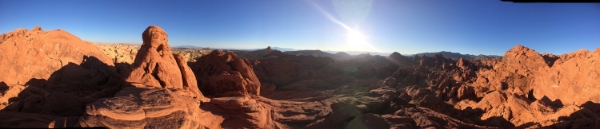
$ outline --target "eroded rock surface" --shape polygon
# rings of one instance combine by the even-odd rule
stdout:
[[[28,30],[20,28],[11,32],[0,35],[0,51],[3,51],[0,55],[0,73],[3,73],[0,80],[9,86],[18,85],[26,85],[32,78],[48,80],[53,73],[64,67],[66,67],[70,64],[78,65],[90,58],[92,58],[99,63],[103,63],[108,66],[114,66],[113,62],[93,44],[89,42],[83,41],[77,37],[63,30],[43,31],[38,25],[32,30]],[[110,72],[114,72],[115,68],[109,68]],[[77,74],[87,74],[85,72]]]
[[[41,27],[37,26],[32,30],[20,29],[0,35],[0,73],[3,73],[0,77],[0,115],[6,117],[0,120],[1,127],[7,127],[16,128],[20,127],[41,128],[52,127],[47,125],[55,119],[76,117],[84,114],[85,105],[101,98],[111,96],[118,91],[118,84],[122,77],[117,72],[112,61],[93,44],[82,40],[75,36],[63,30],[44,31]],[[77,122],[70,121],[69,125]]]
[[[97,47],[102,51],[111,58],[113,59],[113,62],[117,63],[121,63],[132,64],[134,61],[137,53],[141,46],[141,44],[127,44],[123,43],[113,44],[100,43],[96,43]],[[197,49],[175,48],[171,48],[171,52],[175,54],[181,54],[186,62],[196,62],[195,58],[205,55],[211,52],[211,50],[209,49],[203,49],[197,50]]]
[[[237,90],[244,94],[222,94],[214,95],[214,93],[223,93],[221,89],[211,88],[202,89],[214,98],[205,98],[198,88],[195,76],[182,55],[170,53],[166,33],[159,27],[150,25],[142,35],[144,42],[137,55],[130,74],[125,80],[121,90],[113,97],[101,99],[87,106],[85,115],[80,118],[79,125],[83,127],[135,128],[274,128],[276,124],[272,121],[271,107],[255,100],[258,95],[260,83],[256,80],[254,85],[247,77],[254,74],[246,64],[247,60],[232,58],[242,62],[234,62],[233,68],[239,77],[245,74],[245,78],[232,78],[235,80],[228,80],[227,76],[217,76],[216,86],[233,91]],[[207,67],[223,67],[231,61],[226,59],[224,60],[215,60]],[[228,83],[238,81],[240,83]],[[202,78],[207,76],[199,76]]]
[[[247,59],[241,59],[232,53],[226,53],[220,50],[216,50],[207,55],[200,57],[197,62],[193,64],[193,69],[197,79],[197,81],[201,91],[207,95],[218,97],[235,96],[245,96],[260,95],[260,87],[261,85],[253,70],[253,67]]]
[[[215,124],[203,124],[198,117],[202,115],[202,110],[198,108],[201,101],[207,101],[199,91],[195,82],[195,78],[187,64],[181,55],[173,55],[170,51],[166,32],[157,26],[150,26],[143,32],[142,36],[144,43],[137,54],[135,62],[132,65],[132,70],[125,79],[121,90],[114,96],[110,98],[104,98],[86,106],[86,115],[81,117],[79,125],[83,127],[135,128],[194,128],[215,127]]]
[[[123,89],[113,97],[109,98],[101,99],[96,102],[91,104],[86,107],[86,115],[80,118],[80,125],[83,127],[98,127],[121,128],[204,128],[205,126],[200,124],[198,117],[202,110],[198,109],[200,102],[190,97],[181,95],[182,93],[173,92],[167,89],[153,88],[143,88],[127,87]]]
[[[539,99],[545,96],[554,101],[559,100],[566,104],[570,104],[581,105],[589,101],[596,103],[600,103],[600,94],[598,94],[600,75],[600,54],[600,50],[596,48],[596,52],[592,52],[585,50],[581,50],[561,56],[554,62],[551,68],[543,68],[539,69],[539,74],[535,78],[533,90],[533,95]]]

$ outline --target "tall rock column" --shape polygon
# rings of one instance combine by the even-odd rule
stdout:
[[[183,83],[181,73],[175,59],[171,53],[168,43],[167,35],[165,31],[161,28],[157,26],[150,26],[144,31],[142,35],[143,43],[140,49],[137,54],[134,62],[132,65],[132,70],[130,74],[125,81],[137,87],[182,88]]]

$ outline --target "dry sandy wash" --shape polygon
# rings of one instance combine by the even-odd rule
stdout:
[[[289,55],[270,48],[255,51],[181,50],[170,49],[167,32],[157,26],[149,26],[141,35],[143,44],[97,44],[86,42],[63,30],[44,31],[38,26],[32,30],[20,29],[0,35],[0,128],[21,128],[25,127],[46,128],[81,127],[136,128],[185,128],[236,129],[240,128],[279,129],[297,128],[324,129],[350,128],[357,129],[426,128],[600,128],[600,48],[592,52],[583,50],[561,55],[542,54],[523,46],[518,45],[506,52],[502,59],[492,58],[479,60],[463,59],[452,60],[438,55],[431,57],[408,57],[396,52],[386,57],[367,55],[345,56],[341,59],[325,57]]]

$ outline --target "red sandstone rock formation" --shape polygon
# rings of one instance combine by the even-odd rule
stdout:
[[[199,60],[192,66],[197,79],[198,85],[201,91],[207,95],[217,97],[240,96],[245,96],[260,95],[260,87],[261,85],[253,70],[253,67],[247,59],[241,59],[232,53],[225,53],[219,50],[215,50],[209,54],[196,59]]]
[[[77,37],[65,31],[60,30],[48,31],[42,31],[41,27],[37,26],[31,31],[21,28],[14,31],[0,35],[0,51],[3,51],[0,55],[0,73],[2,73],[0,80],[10,86],[15,85],[25,85],[31,78],[44,79],[48,79],[51,75],[51,74],[70,63],[78,65],[82,63],[86,57],[92,57],[110,66],[114,66],[112,60],[99,50],[91,43],[83,41]]]
[[[142,35],[143,39],[143,44],[138,53],[132,66],[132,70],[130,74],[125,81],[132,83],[133,86],[140,87],[175,88],[173,89],[182,88],[183,84],[183,80],[181,76],[181,72],[174,57],[170,51],[167,38],[167,34],[159,27],[154,26],[150,26],[144,31]]]
[[[91,43],[83,41],[67,32],[61,30],[47,31],[43,31],[38,25],[32,30],[20,29],[4,34],[0,35],[0,73],[0,86],[5,88],[0,93],[0,110],[9,111],[20,111],[26,113],[36,113],[50,115],[66,116],[79,115],[83,113],[81,109],[88,101],[92,101],[106,95],[102,95],[103,90],[108,91],[117,84],[121,77],[116,72],[112,61]]]
[[[592,52],[585,50],[580,50],[575,52],[562,55],[554,62],[550,68],[546,67],[538,69],[538,73],[533,83],[532,82],[533,95],[540,100],[543,97],[548,97],[551,101],[559,100],[563,102],[561,103],[568,104],[581,105],[589,101],[596,103],[600,103],[599,87],[600,79],[600,55],[600,49],[596,49],[596,51]]]
[[[139,128],[157,127],[162,128],[195,128],[214,127],[218,125],[203,122],[196,118],[203,115],[213,119],[215,116],[203,114],[201,109],[199,109],[200,101],[207,101],[199,91],[195,82],[195,78],[191,70],[187,65],[181,55],[173,55],[170,51],[166,32],[157,26],[150,26],[143,32],[142,37],[144,43],[137,54],[136,58],[131,71],[126,78],[121,90],[114,96],[110,98],[104,98],[86,106],[86,114],[80,118],[79,125],[83,127],[99,127],[122,128],[128,127]]]

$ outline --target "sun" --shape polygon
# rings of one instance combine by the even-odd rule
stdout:
[[[359,47],[364,45],[368,42],[366,42],[367,37],[363,35],[363,34],[356,30],[348,30],[347,38],[347,42],[349,45]]]

